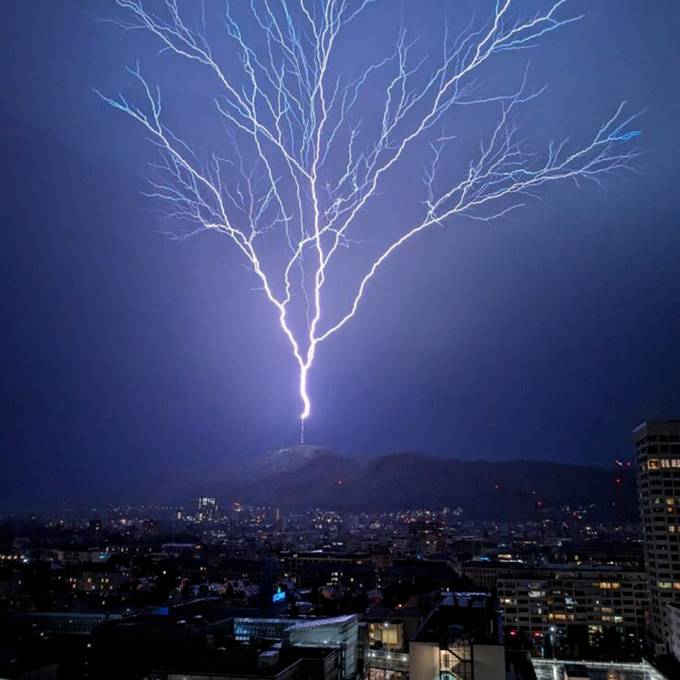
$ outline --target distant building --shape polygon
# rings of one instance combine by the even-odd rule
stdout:
[[[114,593],[123,585],[130,582],[130,571],[122,567],[111,566],[105,564],[95,564],[79,569],[69,576],[65,577],[64,581],[67,587],[75,592],[105,597]]]
[[[98,563],[106,561],[111,555],[106,551],[102,551],[98,548],[87,549],[73,548],[66,548],[62,549],[56,549],[53,554],[53,559],[68,566],[75,566],[80,564],[93,563]]]
[[[585,654],[588,648],[597,648],[606,645],[613,647],[612,652],[634,655],[640,650],[644,636],[646,611],[648,607],[646,572],[623,570],[618,567],[594,567],[555,565],[543,567],[510,567],[498,569],[498,599],[503,612],[506,638],[521,637],[530,638],[539,647],[549,646],[552,652],[563,651],[578,655]]]
[[[651,619],[649,623],[649,634],[656,654],[668,653],[670,631],[668,617],[668,603],[680,603],[680,420],[646,422],[635,429],[633,433],[637,460],[638,487],[651,609]]]
[[[521,563],[486,559],[467,560],[462,566],[462,571],[463,575],[470,579],[476,586],[483,588],[490,593],[496,593],[497,582],[499,573],[507,572],[508,568],[512,566],[521,567]]]
[[[159,554],[163,557],[177,558],[184,557],[195,557],[201,555],[202,548],[200,544],[192,543],[187,543],[172,542],[168,543],[163,543]]]
[[[209,520],[210,521],[216,519],[218,508],[216,498],[212,497],[199,497],[197,504],[197,512],[196,519],[199,521]]]
[[[33,612],[28,615],[33,631],[55,633],[66,635],[90,635],[95,627],[109,621],[122,620],[123,616],[115,613],[101,612],[94,613],[90,612],[83,613],[75,612]]]
[[[273,520],[273,524],[275,529],[279,532],[285,532],[287,528],[287,519],[285,514],[277,507],[274,511]]]

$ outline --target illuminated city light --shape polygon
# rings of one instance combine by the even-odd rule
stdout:
[[[136,106],[123,95],[100,97],[141,124],[162,156],[147,196],[165,201],[172,216],[194,225],[187,236],[208,229],[230,237],[273,307],[298,367],[300,438],[304,442],[304,424],[312,409],[308,380],[319,347],[356,315],[370,281],[391,255],[420,233],[459,217],[490,223],[519,208],[545,184],[566,180],[599,182],[604,175],[630,168],[637,151],[621,149],[641,133],[630,127],[635,117],[623,115],[624,104],[580,146],[567,141],[551,142],[542,155],[530,151],[514,120],[518,108],[543,93],[528,87],[526,71],[519,86],[507,93],[480,94],[478,75],[483,66],[505,52],[526,50],[550,32],[580,20],[580,16],[561,16],[568,0],[553,0],[543,12],[524,19],[514,14],[514,0],[498,0],[486,24],[472,24],[455,39],[445,31],[438,59],[415,55],[417,43],[402,26],[393,52],[365,67],[358,77],[343,79],[334,68],[339,36],[366,13],[378,0],[249,2],[249,21],[239,22],[227,4],[223,18],[228,42],[239,53],[241,74],[237,77],[223,67],[209,43],[205,17],[185,17],[176,0],[164,0],[160,13],[150,12],[141,0],[115,0],[125,13],[119,22],[125,29],[145,29],[166,52],[185,58],[211,71],[222,93],[213,103],[226,126],[231,152],[214,152],[204,161],[164,120],[160,92],[144,79],[139,65],[128,70],[142,91],[145,103]],[[345,311],[331,318],[326,305],[329,267],[343,250],[360,246],[362,236],[356,222],[385,190],[392,168],[403,162],[408,149],[418,144],[429,150],[430,160],[423,174],[422,213],[372,259],[350,295]],[[440,172],[455,137],[445,126],[455,108],[474,106],[497,108],[497,121],[459,178]],[[281,273],[270,267],[262,254],[276,234],[280,237]],[[362,110],[367,90],[383,93],[379,110]],[[303,305],[302,329],[292,317],[293,304]],[[259,32],[258,40],[245,36],[254,25]],[[377,130],[361,121],[378,120]]]

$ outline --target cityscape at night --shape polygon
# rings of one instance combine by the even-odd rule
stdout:
[[[0,680],[680,680],[680,9],[674,0],[3,0],[1,35],[0,175]]]

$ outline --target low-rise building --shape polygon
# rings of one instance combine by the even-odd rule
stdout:
[[[480,593],[449,593],[425,621],[421,629],[409,646],[409,680],[431,680],[435,678],[455,678],[459,680],[505,680],[505,650],[500,637],[495,614],[488,596]]]

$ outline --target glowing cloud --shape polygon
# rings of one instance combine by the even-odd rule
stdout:
[[[299,368],[301,440],[304,422],[312,412],[307,380],[320,346],[356,315],[371,280],[389,257],[419,233],[458,216],[491,222],[518,208],[544,184],[565,180],[598,182],[606,174],[630,168],[637,151],[626,147],[640,132],[631,128],[633,117],[623,116],[623,104],[582,144],[550,143],[540,155],[530,150],[514,122],[516,109],[542,93],[528,90],[526,72],[510,94],[481,94],[479,76],[483,66],[507,53],[534,47],[542,37],[582,17],[563,15],[568,0],[551,1],[544,10],[525,19],[515,14],[513,0],[497,0],[486,23],[474,24],[453,38],[445,29],[438,58],[415,55],[417,44],[402,26],[392,52],[365,66],[358,76],[347,77],[336,62],[339,38],[367,16],[376,0],[239,0],[248,17],[238,20],[229,5],[225,4],[223,38],[239,60],[227,67],[210,41],[206,16],[186,17],[176,0],[160,0],[154,12],[141,0],[114,0],[124,13],[119,22],[126,30],[146,30],[165,51],[211,71],[220,94],[214,101],[216,114],[224,120],[229,151],[216,150],[203,159],[164,122],[160,92],[143,78],[139,65],[129,70],[144,97],[139,106],[122,96],[99,96],[140,123],[161,153],[148,196],[166,201],[170,214],[193,224],[188,234],[210,229],[230,238],[256,276],[277,317]],[[402,229],[373,259],[358,281],[346,310],[332,318],[325,303],[329,267],[342,249],[357,247],[361,234],[360,214],[387,189],[392,167],[405,162],[407,152],[419,144],[431,157],[423,173],[423,199],[420,217]],[[445,125],[457,108],[473,106],[496,108],[497,118],[462,174],[453,180],[439,171],[454,137]],[[273,242],[284,262],[278,270],[265,263]],[[293,302],[304,304],[304,322],[292,321]],[[375,91],[383,93],[376,106]]]

